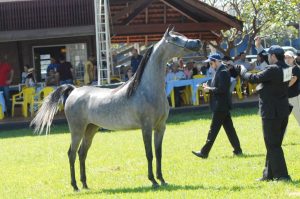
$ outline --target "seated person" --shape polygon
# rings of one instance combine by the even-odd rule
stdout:
[[[35,87],[36,82],[34,73],[34,69],[33,68],[29,68],[28,71],[27,76],[25,78],[25,86],[28,87]]]
[[[49,70],[48,75],[46,78],[46,83],[45,81],[46,86],[57,86],[58,84],[58,79],[56,75],[54,70],[50,69],[52,70]]]
[[[185,75],[183,71],[179,70],[179,66],[178,63],[172,63],[171,68],[171,70],[167,73],[166,78],[166,82],[174,80],[181,80],[185,79]],[[181,105],[181,98],[180,96],[183,91],[185,87],[186,86],[182,86],[178,87],[174,87],[175,105],[176,107]]]

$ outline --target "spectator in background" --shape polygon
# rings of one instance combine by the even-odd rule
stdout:
[[[285,63],[292,67],[292,77],[289,83],[289,88],[288,92],[289,102],[293,107],[292,111],[297,121],[299,126],[300,126],[300,107],[299,105],[300,101],[298,95],[299,95],[298,84],[299,86],[300,72],[300,68],[296,66],[295,59],[296,56],[295,55],[292,51],[286,51],[284,55],[285,55]]]
[[[247,61],[246,60],[246,53],[242,51],[243,52],[240,52],[239,56],[238,54],[239,59],[234,62],[234,65],[243,65],[248,71],[253,70],[254,67]]]
[[[28,74],[29,65],[25,64],[27,65],[24,65],[23,69],[25,70],[21,73],[21,83],[24,84],[25,84],[25,81]]]
[[[132,69],[129,67],[126,72],[125,77],[125,81],[128,81],[133,75]]]
[[[35,77],[34,70],[33,68],[28,68],[28,73],[25,79],[25,86],[28,87],[35,87],[36,81]]]
[[[8,63],[8,59],[7,55],[2,56],[4,57],[0,57],[0,91],[4,91],[3,92],[7,109],[6,110],[6,114],[9,115],[11,114],[11,103],[10,99],[9,86],[12,82],[14,74],[14,72],[11,65]]]
[[[191,60],[188,62],[187,62],[186,66],[184,68],[184,72],[186,79],[191,79],[194,74],[194,68],[195,68],[194,64],[195,62]],[[197,75],[197,72],[196,73]]]
[[[139,55],[137,49],[134,48],[132,51],[131,64],[131,66],[133,74],[135,74],[141,61],[143,57],[142,55]]]
[[[179,65],[176,61],[176,63],[172,63],[172,66],[171,64],[172,69],[171,71],[167,73],[166,78],[166,82],[169,81],[176,80],[180,80],[185,79],[185,75],[183,71],[179,70]],[[183,91],[185,87],[186,86],[183,86],[179,87],[174,87],[175,105],[177,107],[181,105],[181,96],[180,96]]]
[[[70,62],[67,62],[65,59],[65,57],[61,57],[60,60],[60,64],[58,68],[57,67],[57,72],[59,83],[60,85],[67,84],[73,84],[73,72],[74,74],[73,68]]]
[[[57,63],[56,59],[53,57],[51,57],[51,63],[48,65],[47,70],[47,76],[50,70],[54,70],[56,73],[58,66],[59,68],[59,63]]]
[[[56,75],[54,70],[50,70],[49,73],[49,74],[46,78],[46,83],[45,81],[46,86],[57,86],[58,84],[57,76]]]
[[[84,84],[86,85],[90,85],[95,78],[95,69],[94,65],[95,59],[93,56],[90,56],[88,60],[85,64],[84,69]]]
[[[258,37],[257,37],[253,40],[255,40],[255,46],[258,54],[257,55],[257,60],[255,64],[255,70],[259,70],[260,71],[265,70],[268,65],[269,65],[268,56],[267,52],[262,48],[261,47],[261,39]]]

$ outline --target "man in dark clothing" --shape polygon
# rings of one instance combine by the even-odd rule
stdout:
[[[284,135],[288,122],[288,117],[290,113],[290,109],[288,99],[288,85],[292,75],[292,68],[287,65],[284,61],[284,50],[279,46],[275,45],[270,47],[268,53],[268,58],[270,65],[265,70],[255,74],[246,72],[248,71],[241,65],[241,77],[249,82],[258,84],[256,89],[259,95],[259,107],[262,120],[263,133],[265,144],[267,151],[265,167],[263,172],[263,176],[259,179],[260,181],[275,180],[280,180],[289,181],[291,179],[288,173],[283,151],[281,147]]]
[[[133,74],[135,74],[141,61],[143,57],[142,55],[139,55],[137,49],[134,48],[132,51],[131,64],[131,66]]]
[[[58,68],[57,67],[57,72],[59,81],[60,85],[67,84],[73,84],[73,68],[70,62],[66,62],[65,58],[63,57],[61,58],[60,59],[60,64]]]
[[[211,82],[211,85],[209,86],[205,84],[203,86],[205,90],[210,92],[211,99],[210,102],[210,106],[213,112],[212,120],[206,143],[205,144],[200,151],[192,151],[193,154],[201,158],[207,158],[222,125],[223,126],[229,140],[231,144],[234,149],[233,153],[236,155],[241,155],[242,151],[239,140],[232,122],[230,111],[232,103],[231,101],[230,86],[230,74],[227,68],[221,62],[221,58],[219,54],[214,54],[209,56],[205,62],[209,62],[211,66],[216,70],[216,72]]]

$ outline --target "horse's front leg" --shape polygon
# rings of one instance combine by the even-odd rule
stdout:
[[[157,188],[159,186],[157,182],[154,177],[153,172],[152,164],[153,156],[152,148],[151,144],[152,140],[152,129],[150,128],[143,128],[142,130],[143,138],[145,149],[147,159],[148,163],[148,179],[152,182],[152,186],[155,188]]]
[[[160,127],[156,129],[155,128],[154,139],[155,146],[156,162],[156,167],[157,179],[160,180],[162,185],[167,185],[167,184],[164,179],[162,173],[161,167],[162,149],[162,143],[164,135],[165,129],[165,124]]]

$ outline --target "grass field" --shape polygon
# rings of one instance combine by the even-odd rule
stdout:
[[[291,116],[283,146],[288,167],[293,182],[288,183],[278,182],[258,182],[254,179],[261,177],[265,156],[265,149],[261,127],[261,120],[257,113],[257,109],[237,109],[232,112],[234,124],[238,133],[245,156],[235,158],[232,154],[232,149],[223,129],[219,134],[208,159],[204,160],[195,157],[190,151],[198,150],[205,142],[210,123],[211,112],[194,112],[174,115],[169,118],[163,145],[163,174],[169,186],[153,190],[147,178],[147,163],[140,131],[119,131],[98,133],[95,137],[87,159],[87,180],[90,190],[83,190],[78,193],[74,192],[70,184],[69,165],[67,155],[70,140],[67,125],[56,126],[52,128],[51,134],[47,136],[41,136],[33,135],[31,129],[15,130],[0,132],[0,198],[109,198],[273,198],[300,197],[300,130],[293,116]],[[82,187],[79,178],[78,157],[76,163],[76,176],[79,187]]]

